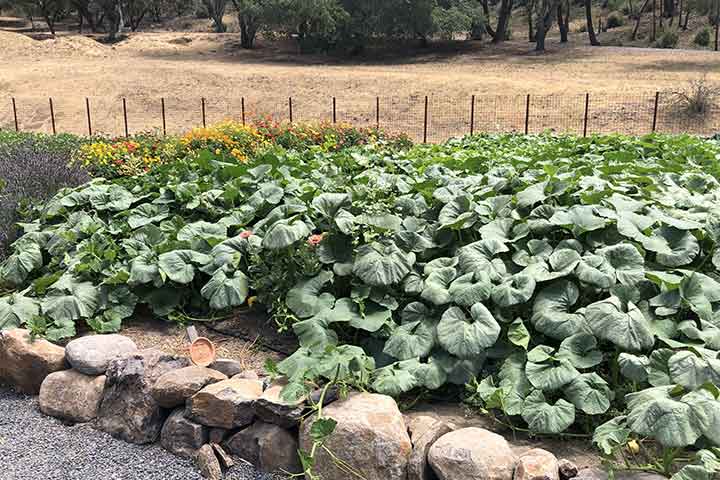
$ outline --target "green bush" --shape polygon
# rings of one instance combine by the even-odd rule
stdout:
[[[621,12],[616,11],[612,11],[608,16],[606,25],[608,29],[611,29],[619,27],[625,24],[625,19]]]
[[[656,47],[666,49],[672,49],[676,48],[679,40],[678,32],[675,30],[666,30],[661,33],[661,35],[656,41]]]
[[[697,32],[693,40],[694,44],[705,47],[709,46],[711,37],[711,31],[707,26]]]

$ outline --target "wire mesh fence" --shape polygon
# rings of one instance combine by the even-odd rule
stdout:
[[[121,136],[153,131],[165,134],[178,134],[197,126],[209,125],[227,119],[248,123],[269,119],[278,122],[310,122],[347,123],[361,127],[378,127],[392,134],[404,134],[419,142],[437,142],[472,133],[538,133],[548,131],[581,135],[616,133],[640,135],[652,132],[712,135],[720,132],[720,105],[711,103],[701,106],[690,104],[673,94],[656,92],[635,94],[581,94],[469,96],[461,98],[438,95],[401,97],[354,94],[321,98],[302,97],[232,96],[224,98],[187,98],[173,97],[153,98],[140,94],[126,98],[79,97],[67,98],[14,97],[0,103],[0,129],[53,133],[98,134]]]

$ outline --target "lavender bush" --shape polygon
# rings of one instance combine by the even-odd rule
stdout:
[[[59,189],[69,186],[76,186],[89,180],[88,174],[80,168],[68,165],[72,149],[54,149],[38,148],[38,143],[31,138],[27,141],[0,143],[0,260],[6,257],[8,247],[16,238],[18,231],[16,223],[22,220],[30,205],[34,202],[45,200],[55,194]]]

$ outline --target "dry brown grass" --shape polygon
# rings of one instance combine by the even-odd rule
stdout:
[[[339,119],[359,123],[374,123],[375,96],[383,96],[381,122],[418,134],[422,123],[422,98],[431,96],[431,139],[467,131],[471,94],[479,96],[477,122],[489,129],[520,129],[522,125],[522,95],[533,92],[533,132],[559,124],[577,132],[586,91],[591,93],[590,131],[648,130],[654,91],[677,90],[679,86],[705,74],[711,83],[720,83],[720,56],[714,52],[613,47],[588,48],[584,34],[571,34],[571,43],[562,45],[552,38],[544,55],[533,54],[528,43],[517,39],[499,47],[469,43],[441,45],[431,50],[405,49],[401,52],[382,52],[370,58],[342,60],[324,56],[297,56],[291,43],[261,43],[256,51],[242,51],[237,34],[183,33],[165,32],[132,34],[128,40],[109,47],[84,36],[72,35],[38,42],[20,34],[0,31],[0,63],[0,127],[13,127],[9,96],[17,97],[21,129],[50,131],[48,96],[54,97],[58,130],[82,133],[87,131],[84,97],[90,97],[94,130],[119,135],[123,130],[121,98],[127,96],[130,131],[160,128],[160,97],[166,97],[168,131],[182,131],[200,122],[200,97],[206,97],[208,122],[240,116],[241,97],[245,97],[248,113],[268,113],[286,117],[288,96],[293,96],[295,119],[330,119],[331,96],[337,97]],[[613,95],[615,101],[602,103],[601,96]],[[510,96],[499,100],[484,97],[497,95]],[[552,100],[538,97],[552,93]],[[511,106],[520,101],[520,110]]]

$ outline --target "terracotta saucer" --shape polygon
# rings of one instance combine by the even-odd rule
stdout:
[[[198,366],[207,367],[215,361],[216,355],[216,350],[214,344],[208,339],[204,337],[199,337],[193,341],[190,347],[190,356],[193,363]]]

